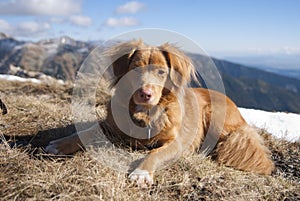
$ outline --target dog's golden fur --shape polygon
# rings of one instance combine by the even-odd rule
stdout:
[[[137,82],[142,86],[132,94],[129,104],[129,111],[133,122],[138,125],[153,128],[157,133],[149,138],[137,139],[122,132],[117,125],[109,107],[108,116],[106,122],[106,131],[122,142],[134,148],[147,148],[151,151],[133,172],[130,176],[130,180],[135,180],[139,183],[152,183],[153,174],[156,169],[181,155],[199,150],[204,140],[207,135],[218,136],[218,142],[213,151],[213,157],[218,163],[233,167],[240,170],[249,171],[261,174],[271,174],[274,168],[269,151],[264,145],[263,141],[256,131],[247,124],[239,112],[235,104],[226,96],[218,92],[200,88],[187,88],[188,83],[195,78],[195,70],[189,58],[181,51],[169,44],[156,47],[145,45],[142,41],[136,40],[113,46],[107,53],[113,60],[113,70],[116,78],[113,85],[117,85],[126,73],[132,70],[136,70],[138,76],[133,80],[128,79],[128,87]],[[78,136],[76,135],[52,142],[48,147],[49,152],[69,153],[75,151],[76,144],[80,143]],[[120,106],[128,109],[128,102],[122,103],[122,94],[126,86],[116,87],[115,96],[119,96]],[[85,131],[82,135],[90,135],[90,131]],[[196,136],[190,135],[196,131]]]

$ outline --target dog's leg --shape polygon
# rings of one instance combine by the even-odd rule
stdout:
[[[219,143],[216,150],[217,158],[216,158],[218,162],[224,164],[224,165],[233,167],[240,170],[248,171],[257,173],[262,174],[270,175],[274,169],[274,164],[270,157],[270,152],[263,144],[263,140],[255,130],[248,125],[244,125],[243,127],[238,129],[237,131],[232,133],[223,141]]]
[[[58,155],[65,155],[74,153],[80,149],[82,145],[82,144],[79,137],[77,133],[75,133],[71,135],[66,137],[51,141],[49,143],[46,147],[45,149],[47,153]]]
[[[46,152],[57,155],[65,155],[74,153],[79,150],[83,148],[83,145],[86,145],[92,142],[97,134],[99,128],[97,124],[90,128],[83,131],[78,132],[80,133],[75,133],[69,136],[55,140],[49,142],[49,144],[45,147]]]
[[[157,168],[167,164],[180,157],[182,153],[181,154],[182,150],[181,144],[175,140],[164,144],[162,147],[152,150],[143,160],[133,172],[129,175],[129,179],[134,182],[141,186],[154,184],[153,183],[153,174],[154,172]]]

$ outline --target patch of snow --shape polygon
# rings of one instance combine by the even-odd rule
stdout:
[[[24,46],[22,43],[21,45],[17,45],[13,47],[13,49],[14,51],[21,50]]]
[[[276,137],[281,139],[285,139],[293,142],[300,141],[300,116],[299,114],[279,112],[268,112],[260,110],[242,108],[238,108],[244,118],[249,124],[265,130],[270,133]]]
[[[9,81],[13,81],[26,82],[30,82],[38,84],[42,83],[41,82],[40,80],[33,78],[24,78],[12,75],[4,74],[0,74],[0,79],[1,79]]]

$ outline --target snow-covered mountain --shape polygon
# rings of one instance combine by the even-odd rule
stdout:
[[[26,70],[33,71],[38,71],[56,78],[66,80],[74,80],[76,71],[80,66],[83,61],[95,46],[95,45],[88,42],[84,42],[75,40],[67,36],[63,36],[58,38],[53,38],[41,40],[36,42],[26,41],[19,41],[0,32],[0,73],[5,74],[9,72],[9,65],[19,66]]]

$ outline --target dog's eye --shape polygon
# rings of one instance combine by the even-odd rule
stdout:
[[[165,75],[166,72],[163,70],[158,70],[158,75],[162,76]]]

